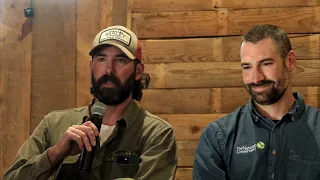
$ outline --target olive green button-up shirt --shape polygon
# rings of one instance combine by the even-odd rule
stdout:
[[[102,145],[98,144],[96,150],[91,170],[90,179],[99,180],[109,180],[119,178],[148,179],[157,180],[174,179],[177,163],[177,155],[176,142],[173,130],[170,124],[156,116],[142,109],[132,100],[126,108],[121,119],[117,123],[110,137]],[[66,157],[61,164],[56,167],[52,167],[48,159],[47,149],[55,145],[70,126],[82,123],[84,118],[89,116],[88,106],[79,108],[57,111],[47,114],[31,135],[19,150],[13,164],[4,175],[4,180],[32,180],[37,179],[39,175],[53,168],[55,168],[49,179],[72,179],[79,178],[78,164],[80,155]],[[134,157],[139,158],[138,162]]]

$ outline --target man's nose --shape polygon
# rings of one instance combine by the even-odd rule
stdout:
[[[254,68],[252,71],[252,76],[251,74],[252,78],[251,76],[252,80],[251,81],[256,84],[258,84],[262,81],[265,80],[265,76],[261,70],[260,68]]]
[[[110,75],[114,70],[114,64],[115,66],[114,61],[112,58],[111,58],[107,59],[107,60],[105,64],[105,73]]]

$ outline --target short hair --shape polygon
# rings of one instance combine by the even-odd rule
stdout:
[[[266,38],[271,38],[271,39],[276,46],[279,53],[283,60],[284,59],[285,59],[290,51],[291,50],[292,50],[291,44],[286,32],[282,29],[281,28],[274,25],[268,24],[262,24],[264,25],[259,25],[255,26],[246,33],[242,38],[241,44],[244,42],[249,42],[256,43]]]

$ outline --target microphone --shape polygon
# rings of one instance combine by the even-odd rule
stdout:
[[[93,146],[91,152],[88,152],[84,147],[84,149],[81,154],[79,167],[80,171],[81,172],[79,173],[84,175],[90,173],[93,160],[96,147],[97,146]],[[93,123],[97,128],[100,133],[100,131],[103,118],[103,117],[107,109],[106,105],[100,102],[97,102],[92,105],[91,110],[92,117],[91,117],[90,121],[94,122]],[[100,137],[96,137],[96,142],[98,142],[99,138]]]

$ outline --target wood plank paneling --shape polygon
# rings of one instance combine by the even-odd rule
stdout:
[[[240,106],[248,103],[249,96],[244,88],[204,88],[200,89],[154,89],[144,90],[144,95],[141,102],[138,104],[153,113],[160,114],[198,114],[221,113],[229,113],[233,111]],[[301,93],[304,98],[305,102],[315,107],[320,107],[320,87],[316,86],[312,87],[311,86],[307,87],[294,87],[292,91],[297,91]],[[204,119],[211,118],[205,115],[200,119]],[[185,116],[188,120],[191,117]],[[183,115],[176,117],[182,118]],[[185,127],[185,129],[189,129],[189,127]],[[184,124],[188,126],[188,124]]]
[[[164,119],[171,124],[174,128],[175,133],[177,141],[178,140],[189,140],[193,139],[195,140],[199,139],[201,131],[211,122],[226,115],[227,114],[158,114],[156,115]]]
[[[132,13],[132,28],[134,32],[136,32],[139,38],[145,38],[186,37],[222,36],[231,35],[241,35],[258,23],[259,24],[263,24],[267,23],[276,25],[283,28],[288,33],[316,33],[320,31],[320,6],[313,7],[278,8],[252,9],[219,9],[215,11],[193,11],[171,12],[134,13]]]
[[[316,0],[308,0],[310,1],[302,0],[281,0],[283,1],[275,0],[264,1],[248,0],[230,0],[226,1],[218,0],[174,0],[176,1],[168,0],[147,0],[149,1],[141,0],[133,0],[132,5],[132,12],[145,12],[164,11],[168,12],[169,11],[181,11],[208,10],[212,10],[216,8],[238,8],[236,9],[245,8],[256,8],[279,7],[292,7],[303,6],[301,7],[309,6],[313,6],[320,5],[320,2]]]
[[[43,116],[53,110],[75,107],[75,94],[76,50],[76,0],[51,0],[49,1],[35,0],[33,1],[36,12],[34,19],[32,54],[32,79],[31,86],[32,90],[31,97],[31,101],[32,105],[31,110],[31,130],[33,130],[43,118]]]
[[[10,1],[0,1],[0,118],[0,177],[3,177],[4,173],[11,165],[18,150],[30,133],[30,84],[31,74],[30,70],[31,64],[31,34],[32,22],[23,16],[22,10],[28,5],[29,1],[25,0],[14,0]]]
[[[192,114],[197,113],[211,113],[211,104],[210,106],[212,88],[207,88],[205,89],[171,89],[173,90],[167,89],[150,89],[144,90],[143,99],[138,103],[149,111],[153,113],[165,113],[169,114],[184,113]]]
[[[163,11],[167,11],[165,12],[172,11],[177,11],[196,10],[211,10],[213,9],[212,4],[212,0],[173,0],[175,1],[169,0],[147,0],[149,1],[143,0],[132,0],[132,2],[131,6],[132,12],[146,12]]]
[[[231,36],[227,37],[207,38],[174,39],[172,40],[141,40],[142,46],[143,63],[158,63],[201,62],[222,62],[220,61],[229,62],[240,62],[240,58],[239,54],[240,48],[241,36]],[[289,35],[293,50],[296,52],[297,58],[298,60],[305,59],[320,59],[320,34],[293,34]]]
[[[310,6],[316,6],[320,5],[320,2],[317,0],[307,0],[309,1],[303,0],[280,0],[282,1],[276,0],[261,1],[249,0],[230,0],[226,1],[220,0],[213,0],[212,2],[214,7],[221,8],[238,8],[236,9],[245,8],[268,8],[273,7],[271,8],[280,7],[295,7],[299,6],[303,7]]]
[[[128,25],[127,23],[128,19],[127,19],[128,17],[131,18],[130,16],[131,12],[128,8],[129,4],[128,4],[130,0],[120,0],[122,1],[117,0],[113,0],[112,11],[112,24],[110,25],[121,25],[126,27]]]
[[[198,144],[198,140],[177,140],[178,156],[178,167],[184,167],[193,166],[194,159],[194,155]]]
[[[146,72],[151,76],[150,88],[194,88],[201,87],[199,88],[214,87],[237,86],[241,86],[242,82],[241,74],[240,63],[230,62],[231,63],[221,62],[201,62],[197,63],[178,63],[156,64],[146,64],[145,66]]]
[[[242,77],[241,70],[239,62],[200,62],[198,63],[178,63],[156,64],[146,64],[145,66],[146,72],[151,76],[150,88],[195,88],[218,87],[242,87]],[[297,67],[294,72],[293,85],[296,86],[313,86],[320,85],[320,60],[301,60],[297,62]]]
[[[191,180],[192,178],[192,168],[177,168],[175,179],[176,180]]]
[[[110,0],[112,1],[99,0],[95,1],[79,0],[77,3],[77,39],[76,46],[77,50],[76,69],[76,81],[77,85],[76,90],[77,91],[76,98],[76,105],[79,106],[87,105],[89,103],[88,99],[84,99],[83,97],[88,97],[92,98],[90,91],[90,78],[91,74],[90,73],[89,62],[91,58],[88,54],[92,47],[93,40],[98,32],[107,27],[113,25],[121,25],[126,26],[127,22],[128,4],[128,0]],[[90,28],[83,28],[88,27]]]

